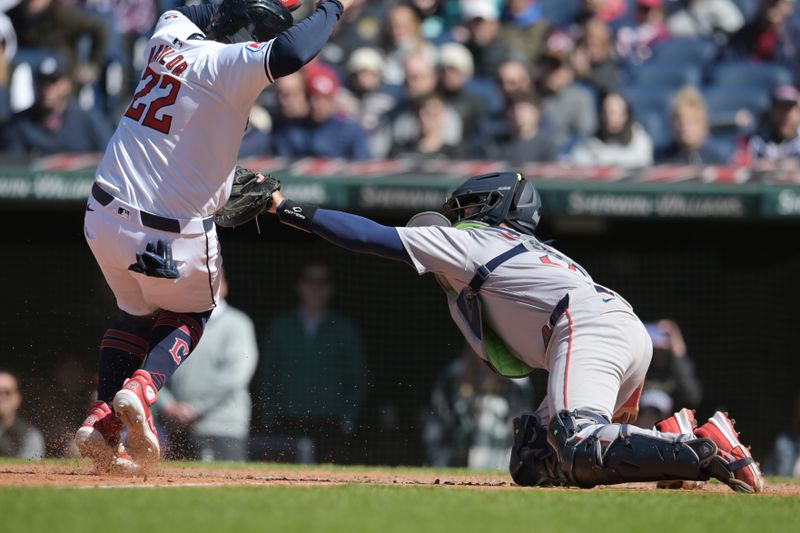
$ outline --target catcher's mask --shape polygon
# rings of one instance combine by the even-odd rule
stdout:
[[[443,205],[442,212],[453,224],[466,220],[480,221],[492,225],[498,225],[504,222],[513,229],[526,234],[533,235],[540,219],[541,199],[533,184],[525,179],[520,173],[505,172],[482,175],[470,178],[453,192]]]
[[[219,5],[213,15],[207,32],[210,39],[228,43],[235,43],[251,41],[267,41],[294,25],[291,12],[302,5],[302,0],[224,0]]]

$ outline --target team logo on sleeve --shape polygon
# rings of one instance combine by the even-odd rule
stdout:
[[[253,52],[257,52],[262,50],[267,46],[268,42],[251,42],[246,45],[246,47],[249,51]]]

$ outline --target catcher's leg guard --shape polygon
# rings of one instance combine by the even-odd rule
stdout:
[[[539,423],[538,417],[531,414],[525,414],[513,420],[513,427],[514,441],[511,452],[510,463],[510,474],[515,483],[522,486],[548,486],[564,484],[564,480],[559,475],[558,463],[556,455],[547,443],[547,429]]]
[[[633,433],[627,424],[611,424],[603,417],[590,411],[560,411],[550,424],[550,442],[557,449],[561,472],[570,483],[583,487],[590,487],[601,484],[682,479],[689,480],[707,480],[710,476],[705,470],[717,452],[717,446],[709,439],[695,439],[682,435],[669,438],[638,432]],[[579,433],[591,426],[595,428],[588,435]],[[607,442],[601,439],[613,435]]]

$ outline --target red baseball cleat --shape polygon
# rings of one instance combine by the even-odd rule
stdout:
[[[81,426],[76,432],[75,441],[82,457],[91,459],[98,471],[102,473],[108,472],[115,457],[118,446],[120,442],[120,437],[123,424],[120,420],[111,410],[106,402],[98,401],[91,405],[89,414]]]
[[[693,411],[687,408],[684,408],[669,417],[655,424],[655,428],[662,433],[687,434],[693,434],[694,429],[698,426]]]
[[[121,442],[109,467],[109,474],[119,476],[132,476],[140,472],[142,469],[132,458],[125,449]]]
[[[136,463],[145,467],[158,461],[160,454],[160,446],[150,407],[157,400],[158,392],[148,372],[140,369],[134,372],[133,376],[125,381],[122,388],[115,396],[113,402],[114,411],[127,428],[127,434],[125,440],[125,448]]]
[[[696,429],[695,433],[698,437],[712,440],[718,447],[717,455],[712,461],[708,468],[709,473],[727,484],[735,491],[751,493],[763,492],[765,481],[758,465],[754,460],[748,448],[739,441],[738,434],[734,428],[734,421],[729,418],[726,413],[718,411],[704,424]]]

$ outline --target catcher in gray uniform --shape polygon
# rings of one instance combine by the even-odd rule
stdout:
[[[534,186],[520,174],[511,172],[471,177],[446,200],[441,213],[429,212],[415,216],[406,227],[388,227],[358,216],[291,201],[276,190],[270,210],[284,223],[318,235],[341,247],[405,262],[419,273],[434,273],[446,293],[452,318],[477,354],[495,373],[510,377],[525,376],[537,368],[549,371],[547,396],[536,412],[514,420],[515,441],[511,456],[511,475],[519,485],[573,485],[581,487],[639,481],[719,479],[737,491],[756,492],[763,490],[763,476],[726,414],[718,412],[698,428],[692,412],[685,408],[648,430],[629,425],[637,416],[639,395],[652,354],[650,336],[628,302],[615,291],[595,281],[584,268],[563,253],[535,237],[542,202]]]

